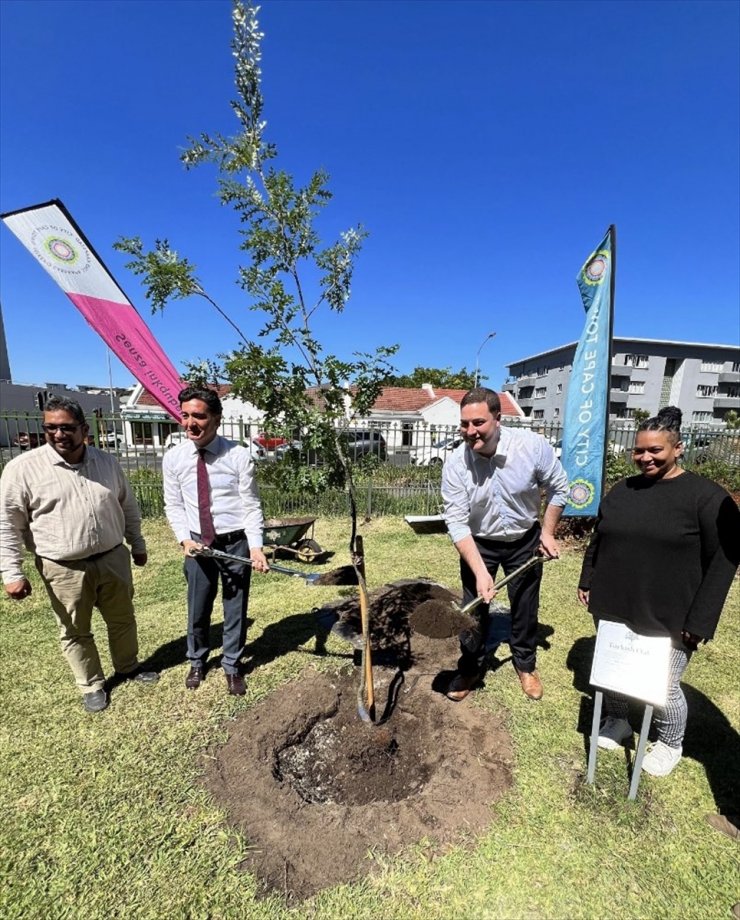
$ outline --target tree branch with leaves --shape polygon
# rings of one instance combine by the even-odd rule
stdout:
[[[355,352],[348,361],[325,352],[310,324],[322,307],[341,315],[350,298],[354,265],[367,233],[359,225],[344,231],[334,243],[323,248],[314,223],[332,197],[325,171],[315,171],[305,185],[297,185],[289,173],[276,167],[277,148],[265,138],[264,101],[261,88],[261,34],[257,17],[259,7],[236,1],[232,11],[234,34],[232,42],[237,98],[230,103],[240,127],[236,136],[204,134],[190,139],[181,159],[188,170],[206,162],[217,166],[220,201],[237,211],[242,225],[240,249],[248,255],[248,263],[238,268],[238,284],[249,297],[249,309],[263,314],[262,326],[251,340],[208,293],[196,273],[195,265],[170,248],[168,240],[158,240],[149,252],[138,237],[120,238],[114,247],[132,257],[127,267],[142,278],[153,312],[164,310],[169,302],[196,295],[208,301],[238,334],[240,345],[220,357],[222,364],[209,360],[188,364],[187,378],[192,382],[213,383],[218,378],[231,384],[234,395],[252,402],[265,413],[265,426],[274,431],[299,432],[306,448],[318,452],[325,461],[301,485],[318,491],[329,485],[347,485],[354,509],[351,469],[340,435],[349,399],[355,415],[364,416],[382,391],[383,382],[394,371],[389,362],[398,347],[382,345],[372,352]],[[307,395],[307,387],[314,387],[320,395],[319,405]],[[314,278],[312,291],[306,277]],[[353,511],[353,540],[356,526]]]

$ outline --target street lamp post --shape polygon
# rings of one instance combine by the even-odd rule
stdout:
[[[474,384],[476,388],[479,383],[479,359],[480,353],[483,347],[488,341],[496,336],[496,332],[490,332],[483,341],[477,351],[476,356],[476,364],[475,369]]]

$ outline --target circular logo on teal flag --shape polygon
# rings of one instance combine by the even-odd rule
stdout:
[[[568,502],[574,507],[580,510],[590,505],[593,501],[595,493],[595,489],[594,484],[582,478],[574,479],[569,485],[568,496]]]
[[[603,250],[596,253],[584,268],[582,273],[583,279],[588,285],[597,285],[602,283],[607,273],[609,254],[607,251]]]

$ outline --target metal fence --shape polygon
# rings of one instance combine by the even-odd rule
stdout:
[[[370,482],[360,484],[356,489],[356,502],[358,519],[366,519],[381,516],[414,514],[419,515],[437,514],[441,510],[439,488],[439,482],[430,481],[421,485],[403,484],[389,486]],[[329,489],[318,495],[286,491],[271,485],[260,485],[260,495],[265,518],[282,518],[308,515],[329,517],[349,514],[349,497],[345,490]],[[133,480],[132,485],[144,517],[158,517],[164,514],[164,501],[161,481],[143,482]]]
[[[368,423],[354,423],[347,430],[347,437],[355,455],[374,455],[382,462],[394,466],[439,466],[460,440],[457,426],[430,425],[422,421],[406,422],[374,420]],[[164,452],[185,437],[175,421],[158,418],[126,418],[116,415],[89,418],[89,442],[116,454],[128,470],[159,470]],[[695,425],[687,427],[683,433],[686,462],[711,458],[740,467],[740,430]],[[301,449],[300,439],[264,438],[260,421],[241,417],[223,419],[220,431],[226,437],[251,446],[256,460],[278,461],[289,446]],[[44,442],[41,412],[12,414],[0,413],[0,457],[3,461]],[[559,453],[563,434],[562,425],[527,419],[505,419],[504,424],[511,427],[527,427],[545,436]],[[608,448],[611,454],[629,454],[634,444],[635,428],[616,420],[608,434]],[[306,463],[317,462],[306,450]]]
[[[348,433],[354,459],[375,458],[357,482],[358,514],[367,517],[386,514],[431,514],[439,511],[439,475],[443,462],[461,440],[456,426],[434,426],[419,422],[375,422],[362,426],[354,426]],[[119,416],[94,417],[89,420],[89,442],[116,455],[132,483],[146,517],[162,514],[161,464],[165,451],[182,439],[182,430],[173,423],[151,418],[145,428],[141,419],[129,420]],[[270,485],[274,479],[264,465],[279,462],[287,449],[295,449],[305,465],[319,465],[321,459],[301,450],[300,439],[265,438],[256,420],[239,418],[222,420],[221,432],[225,437],[250,445],[258,470],[263,469],[261,489],[266,515],[273,517],[312,513],[339,514],[347,511],[348,499],[344,491],[327,490],[320,496],[304,495]],[[740,431],[692,425],[683,432],[687,468],[711,461],[737,471],[740,467]],[[41,413],[0,414],[0,464],[44,442]],[[629,461],[636,430],[621,423],[609,429],[608,450],[611,456]],[[559,456],[562,443],[562,426],[524,419],[504,422],[512,427],[528,427],[547,438]]]

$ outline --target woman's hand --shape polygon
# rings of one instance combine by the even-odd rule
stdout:
[[[577,588],[577,593],[578,599],[581,604],[587,608],[588,608],[590,591],[586,589]]]
[[[703,638],[686,630],[683,630],[681,635],[684,645],[691,651],[696,651],[700,642],[701,642]]]

